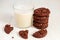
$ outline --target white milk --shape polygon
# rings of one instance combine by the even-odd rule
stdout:
[[[21,7],[16,7],[15,11],[14,12],[16,13],[14,13],[17,26],[22,28],[29,27],[32,25],[33,12],[33,9],[29,9],[31,8],[27,9],[27,5],[24,9],[23,5],[22,7],[20,6]],[[21,9],[20,10],[20,8],[21,8]]]

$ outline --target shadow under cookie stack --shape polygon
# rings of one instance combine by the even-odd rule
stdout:
[[[45,8],[39,8],[34,10],[33,19],[33,26],[37,28],[38,29],[46,29],[48,26],[49,15],[50,13],[49,9]]]

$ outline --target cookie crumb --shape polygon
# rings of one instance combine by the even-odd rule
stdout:
[[[14,38],[13,36],[12,38]]]

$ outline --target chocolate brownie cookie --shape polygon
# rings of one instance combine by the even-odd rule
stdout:
[[[42,24],[43,23],[38,23],[34,22],[33,25],[35,27],[38,29],[44,29],[48,27],[48,23]]]
[[[20,33],[19,34],[22,38],[27,39],[28,37],[28,30],[22,30],[18,32]]]
[[[39,8],[35,10],[34,11],[34,15],[39,16],[49,16],[50,12],[49,9],[45,8]]]
[[[13,29],[14,28],[10,26],[12,25],[6,24],[4,28],[5,33],[9,34]]]
[[[47,34],[47,30],[45,29],[41,29],[43,30],[40,30],[34,33],[33,34],[32,36],[36,38],[42,38],[46,36]]]
[[[44,19],[46,20],[33,20],[33,22],[42,23],[48,23],[48,19]]]
[[[34,14],[33,19],[36,20],[46,20],[47,19],[48,21],[49,17],[43,17],[35,16]]]

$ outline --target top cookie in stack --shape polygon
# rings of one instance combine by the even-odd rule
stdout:
[[[34,10],[33,19],[33,26],[39,29],[44,29],[48,27],[48,21],[50,12],[49,9],[45,8],[39,8]]]
[[[39,16],[47,16],[48,17],[50,13],[49,9],[45,8],[39,8],[35,10],[34,11],[34,15]]]

